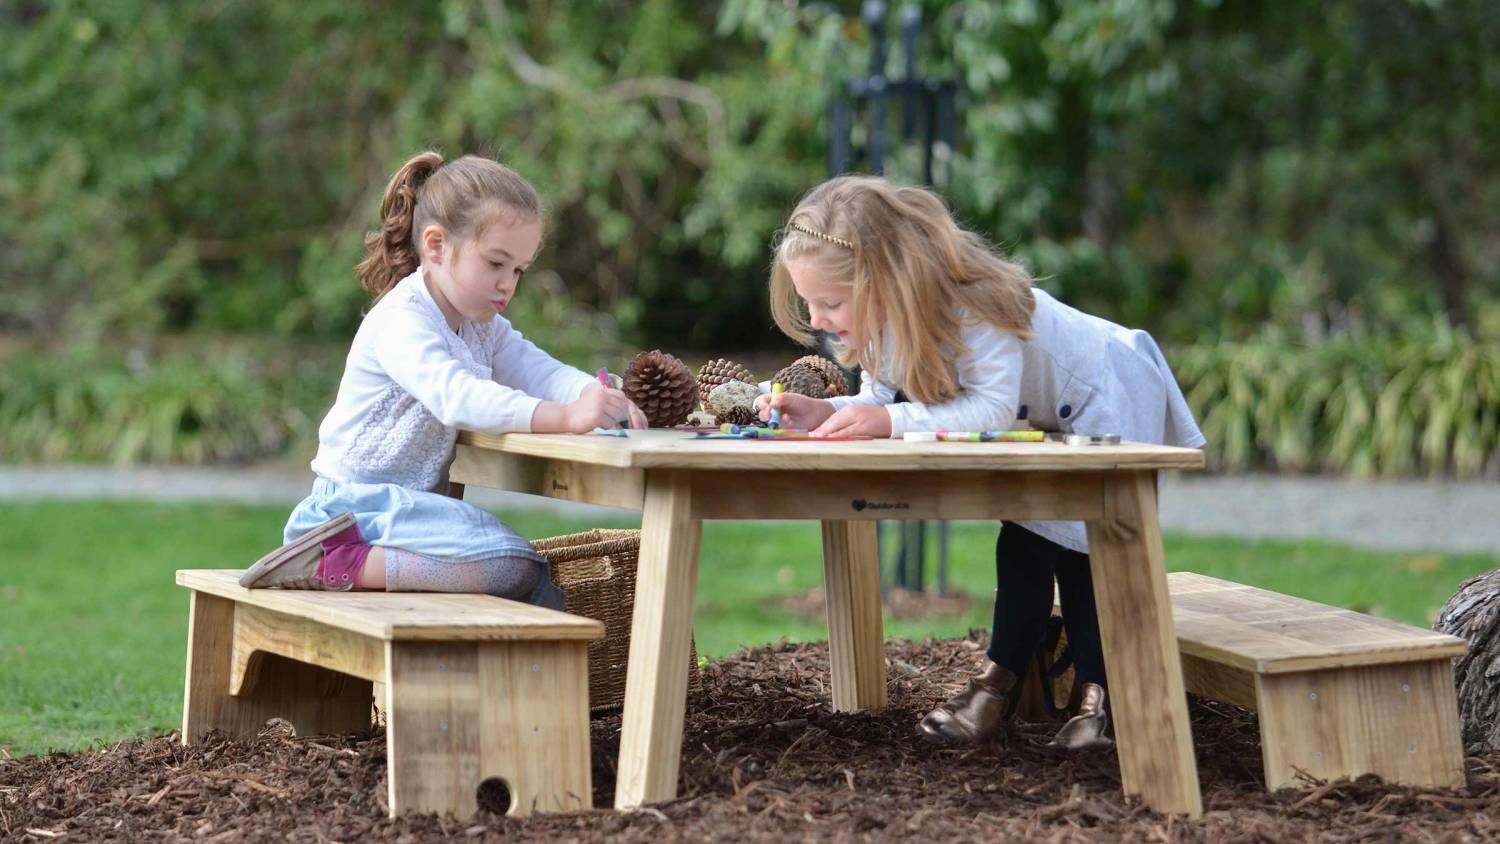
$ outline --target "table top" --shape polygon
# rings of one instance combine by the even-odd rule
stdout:
[[[414,641],[522,641],[593,640],[604,636],[604,624],[592,619],[483,594],[352,591],[337,592],[242,588],[236,583],[243,570],[203,569],[176,571],[176,582],[180,586],[317,622],[383,640]]]
[[[848,441],[809,441],[697,439],[691,432],[654,428],[648,431],[633,431],[626,437],[596,435],[460,432],[458,442],[481,449],[602,466],[641,469],[711,469],[869,471],[968,470],[1001,471],[1075,471],[1175,469],[1202,469],[1205,460],[1201,450],[1128,442],[1107,446],[1070,446],[1056,441],[973,443],[945,442],[911,442],[895,439]]]

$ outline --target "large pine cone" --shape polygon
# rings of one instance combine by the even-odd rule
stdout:
[[[845,374],[834,362],[826,358],[813,354],[797,359],[792,365],[805,365],[819,372],[825,379],[826,397],[843,396],[848,394],[848,386]]]
[[[772,381],[782,384],[785,391],[820,399],[827,398],[827,384],[822,374],[817,370],[807,365],[795,363],[777,372]]]
[[[644,412],[652,428],[672,427],[685,421],[698,403],[698,386],[689,368],[678,357],[656,350],[642,352],[633,359],[626,370],[623,391]]]
[[[727,424],[733,424],[745,426],[758,426],[763,424],[752,408],[741,406],[734,406],[726,413],[720,414],[715,417],[716,423],[720,425]]]
[[[700,369],[697,377],[700,399],[705,399],[714,388],[730,381],[736,380],[754,384],[755,380],[750,370],[740,364],[724,359],[716,359],[707,362]]]

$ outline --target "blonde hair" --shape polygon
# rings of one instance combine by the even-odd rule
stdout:
[[[429,150],[412,157],[393,175],[386,188],[380,207],[381,229],[365,236],[366,255],[355,270],[358,281],[375,301],[420,265],[418,237],[425,228],[436,223],[457,242],[464,242],[481,233],[484,226],[496,219],[494,213],[501,210],[520,220],[541,221],[546,213],[537,189],[515,171],[490,159],[469,155],[447,163],[439,153]]]
[[[1026,340],[1031,338],[1031,318],[1036,303],[1026,268],[1005,258],[982,237],[959,227],[944,202],[927,189],[894,185],[880,177],[841,176],[822,183],[804,196],[790,216],[776,246],[771,275],[771,313],[778,327],[792,339],[811,347],[816,336],[786,265],[792,261],[813,261],[829,285],[848,288],[856,334],[864,339],[859,348],[841,348],[837,354],[842,365],[860,364],[874,378],[896,386],[915,402],[936,403],[954,399],[960,392],[956,362],[968,351],[960,333],[966,324],[986,322]],[[892,349],[889,373],[884,373],[886,332]]]

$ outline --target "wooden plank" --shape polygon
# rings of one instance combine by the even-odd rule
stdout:
[[[391,818],[403,812],[451,812],[462,818],[472,815],[478,806],[476,795],[480,780],[480,714],[478,645],[473,642],[386,642],[386,785]]]
[[[233,648],[235,606],[232,601],[194,590],[190,599],[189,623],[181,741],[192,744],[212,729],[237,737],[254,737],[271,717],[288,720],[299,735],[339,734],[361,732],[370,728],[371,682],[275,656],[267,656],[261,665],[259,681],[249,695],[236,696],[229,693]]]
[[[459,443],[455,450],[455,458],[450,468],[450,477],[474,485],[559,499],[617,507],[639,511],[642,507],[644,495],[644,472],[638,469],[628,469],[555,459],[513,454]]]
[[[1175,632],[1158,521],[1154,472],[1133,472],[1112,477],[1106,486],[1104,499],[1105,518],[1088,523],[1090,558],[1115,721],[1123,790],[1141,796],[1145,803],[1159,812],[1202,816],[1202,805]]]
[[[1462,655],[1468,646],[1460,638],[1215,578],[1178,571],[1169,576],[1177,633],[1182,652],[1259,674],[1449,658]]]
[[[680,758],[693,611],[702,523],[692,518],[691,485],[687,475],[671,472],[648,473],[625,692],[615,805],[620,810],[675,797]]]
[[[422,641],[461,641],[592,640],[603,636],[603,624],[595,620],[488,595],[431,593],[335,592],[242,588],[236,583],[243,570],[231,569],[178,570],[175,582],[188,588],[295,617],[315,620],[325,625],[385,640]]]
[[[885,708],[887,701],[883,624],[878,553],[875,525],[871,522],[823,521],[822,534],[833,707],[835,711],[853,711]]]
[[[1460,788],[1466,784],[1451,660],[1439,660],[1267,675],[1256,678],[1266,783],[1269,789],[1300,785],[1299,770],[1319,780],[1375,773],[1388,782],[1440,788]]]
[[[712,472],[692,472],[694,518],[703,519],[815,519],[831,521],[893,519],[1093,519],[1101,516],[1104,474],[1091,472],[1048,474],[970,471],[937,473],[847,471],[736,471],[732,483],[725,483],[724,475]]]
[[[386,664],[382,640],[347,631],[315,621],[245,604],[238,604],[234,612],[233,656],[228,693],[235,695],[247,694],[254,688],[264,655],[273,654],[372,681],[384,680]]]
[[[526,815],[535,812],[574,812],[592,809],[588,689],[587,644],[579,642],[531,643],[480,643],[478,675],[481,705],[479,727],[480,781],[498,777],[511,793],[510,815]]]
[[[1187,691],[1205,698],[1231,703],[1252,710],[1257,707],[1255,673],[1238,668],[1210,661],[1184,652],[1181,657],[1185,687]]]
[[[1127,469],[1200,469],[1205,464],[1201,450],[1128,442],[1113,446],[1070,447],[1059,442],[1025,443],[925,443],[889,440],[810,442],[745,441],[696,439],[690,432],[652,429],[622,438],[586,435],[517,433],[492,435],[460,431],[458,444],[508,453],[604,466],[653,469],[849,470],[888,471],[944,470],[1035,471],[1077,471]]]

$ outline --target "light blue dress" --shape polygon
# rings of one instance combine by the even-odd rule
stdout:
[[[445,561],[463,563],[508,556],[534,560],[542,569],[542,577],[529,602],[537,605],[553,603],[554,592],[546,559],[526,540],[492,514],[466,502],[438,493],[411,489],[392,483],[340,483],[319,476],[314,482],[311,493],[294,508],[284,529],[284,541],[290,542],[316,526],[346,511],[353,514],[363,541],[371,545],[402,549]]]

